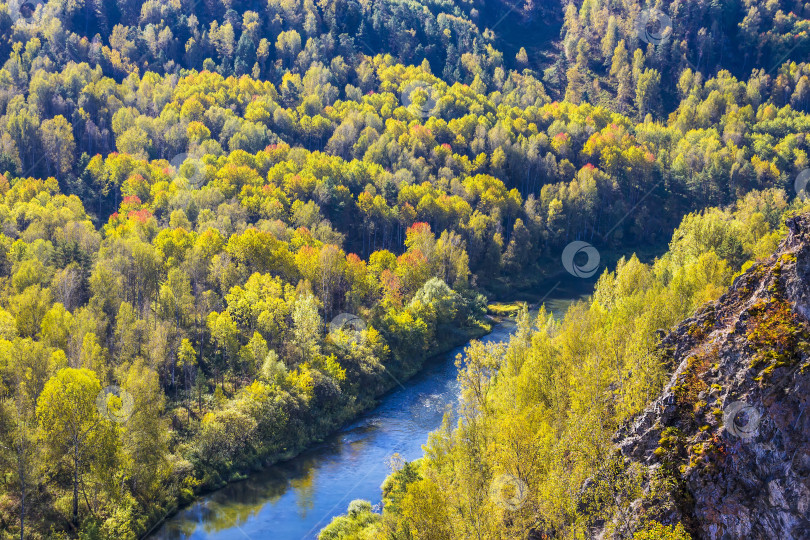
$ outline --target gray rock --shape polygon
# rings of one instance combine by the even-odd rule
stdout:
[[[810,539],[810,361],[810,215],[800,215],[786,222],[790,233],[770,260],[756,264],[736,279],[727,293],[661,339],[660,350],[674,370],[671,379],[657,399],[616,433],[613,441],[629,463],[645,465],[650,472],[661,467],[668,458],[671,472],[687,494],[662,511],[649,502],[650,474],[645,484],[645,496],[631,504],[638,521],[653,518],[662,523],[682,522],[696,539]],[[665,456],[655,454],[665,428],[679,429],[678,448]],[[699,400],[708,402],[695,413],[695,403],[684,390],[688,385],[692,380]],[[774,324],[785,314],[774,311],[780,306],[787,306],[790,324],[788,332]],[[772,323],[764,331],[780,338],[770,341],[751,333]],[[763,357],[771,352],[781,363],[765,371],[774,361]],[[605,530],[594,530],[594,537],[605,537]]]

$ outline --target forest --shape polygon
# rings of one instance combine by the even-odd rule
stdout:
[[[524,307],[518,318],[518,330],[506,344],[470,346],[459,376],[464,400],[458,427],[446,422],[426,443],[424,458],[397,469],[382,485],[384,510],[381,516],[356,500],[346,516],[337,518],[318,536],[322,540],[352,538],[523,538],[535,533],[564,538],[586,537],[593,524],[616,513],[630,513],[628,494],[640,491],[640,482],[613,453],[614,433],[657,395],[673,367],[658,347],[661,328],[667,329],[725,291],[742,269],[771,254],[785,234],[784,217],[809,209],[806,203],[786,201],[781,190],[753,191],[732,207],[688,214],[674,232],[667,252],[650,265],[633,256],[619,261],[614,271],[603,272],[589,301],[577,302],[559,322],[543,309],[532,318]],[[650,515],[635,533],[619,527],[608,532],[620,538],[677,540],[692,539],[682,524],[663,526]],[[662,507],[674,505],[680,480],[660,473],[653,491],[643,495]],[[511,491],[522,485],[527,496],[507,491],[505,505],[492,495],[493,479],[505,478],[504,487]]]
[[[643,3],[633,0],[486,2],[482,0],[227,0],[9,1],[0,10],[0,538],[144,538],[168,515],[201,495],[302,451],[360,414],[436,355],[489,332],[488,301],[510,300],[563,270],[559,257],[572,241],[588,242],[619,263],[604,266],[590,301],[575,304],[562,321],[521,310],[518,330],[506,346],[472,345],[461,368],[462,418],[431,435],[422,460],[407,463],[385,481],[380,513],[361,500],[321,532],[321,538],[484,538],[579,537],[605,508],[581,508],[575,495],[607,456],[616,427],[649,404],[672,369],[652,354],[663,330],[722,294],[740,270],[771,254],[785,233],[784,220],[805,208],[794,182],[810,165],[810,5],[797,0]],[[493,474],[517,471],[536,496],[516,514],[493,507],[486,493]],[[652,520],[644,538],[665,535]],[[675,526],[671,538],[689,537]],[[633,253],[656,253],[643,262]]]

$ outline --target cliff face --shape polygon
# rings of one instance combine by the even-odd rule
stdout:
[[[626,465],[646,471],[642,485],[643,494],[630,505],[626,519],[637,521],[642,517],[669,524],[681,521],[697,539],[810,539],[810,286],[810,214],[789,220],[789,234],[772,259],[754,266],[737,278],[728,292],[661,340],[661,357],[675,372],[659,398],[615,436]],[[604,527],[599,536],[610,536]]]

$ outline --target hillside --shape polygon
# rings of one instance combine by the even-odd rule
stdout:
[[[600,281],[591,303],[577,304],[562,323],[521,315],[520,332],[504,350],[476,347],[465,369],[468,433],[447,428],[431,440],[422,483],[394,492],[390,516],[403,531],[450,520],[469,536],[546,530],[580,534],[608,518],[609,512],[579,512],[577,493],[608,456],[613,433],[660,392],[670,374],[658,357],[658,335],[725,290],[744,263],[772,255],[786,215],[803,210],[793,184],[810,166],[809,4],[794,0],[662,1],[655,6],[672,24],[648,28],[653,7],[636,0],[519,1],[451,0],[14,0],[0,4],[0,538],[137,538],[197,496],[297,453],[366,410],[397,381],[411,376],[433,355],[484,331],[487,299],[511,299],[549,277],[565,270],[559,259],[575,240],[601,253]],[[504,515],[485,495],[494,475],[519,472],[535,494],[520,516]],[[659,254],[670,251],[647,265],[631,254]],[[443,500],[444,515],[419,505]]]
[[[667,252],[648,265],[631,256],[602,274],[592,297],[569,308],[561,322],[549,317],[544,309],[533,319],[526,311],[518,317],[518,330],[506,346],[469,346],[459,377],[463,392],[458,424],[447,424],[431,435],[422,458],[394,471],[382,486],[383,508],[379,515],[353,502],[348,516],[337,518],[321,532],[321,540],[344,538],[422,538],[437,530],[441,538],[558,538],[583,537],[654,539],[723,538],[712,534],[745,515],[763,538],[791,538],[767,535],[801,525],[807,493],[803,453],[808,449],[800,412],[806,400],[806,305],[807,207],[782,203],[777,192],[753,193],[733,207],[688,215],[674,233]],[[745,415],[736,415],[741,427],[732,434],[722,430],[724,409],[734,416],[733,402],[750,402],[762,415],[762,446],[744,446],[737,436],[745,430]],[[787,451],[795,471],[769,488],[775,500],[784,500],[785,508],[777,511],[757,478],[778,479]],[[796,213],[803,217],[788,221],[792,231],[778,224]],[[744,529],[734,529],[730,538],[745,538]]]
[[[662,340],[661,347],[671,365],[678,367],[659,398],[617,435],[615,441],[631,467],[645,466],[644,494],[612,523],[619,534],[639,519],[653,519],[664,524],[683,522],[696,538],[746,538],[757,539],[810,537],[810,419],[806,411],[810,392],[810,217],[807,213],[787,221],[790,233],[771,259],[754,265],[733,282],[728,292],[682,324]]]

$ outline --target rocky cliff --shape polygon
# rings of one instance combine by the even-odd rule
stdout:
[[[624,516],[615,516],[608,528],[603,522],[596,536],[623,536],[621,522],[636,523],[651,519],[667,524],[681,522],[696,539],[810,539],[810,295],[810,214],[790,219],[788,236],[770,260],[756,264],[737,278],[727,293],[663,338],[660,348],[661,358],[675,371],[659,398],[615,435],[626,469],[643,471],[640,489],[632,497]]]

